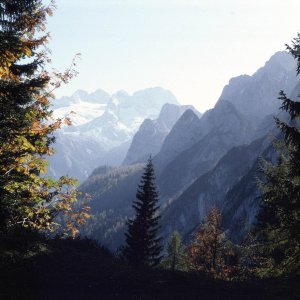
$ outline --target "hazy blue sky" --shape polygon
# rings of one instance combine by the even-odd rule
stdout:
[[[251,74],[258,68],[275,52],[284,49],[284,44],[289,43],[300,29],[300,0],[147,0],[57,0],[57,9],[54,15],[49,21],[48,28],[52,36],[50,45],[54,66],[61,69],[68,67],[73,56],[78,52],[82,53],[82,58],[77,68],[80,74],[72,83],[59,90],[58,96],[71,94],[78,88],[90,91],[101,88],[111,93],[122,88],[130,93],[148,87],[161,86],[171,90],[182,104],[194,104],[201,112],[213,106],[229,78],[242,74]]]

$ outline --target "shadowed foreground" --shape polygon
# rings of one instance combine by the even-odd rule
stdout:
[[[292,278],[265,280],[253,280],[245,282],[227,282],[215,280],[195,273],[172,272],[161,270],[135,270],[122,263],[104,248],[89,240],[43,240],[33,235],[28,238],[23,236],[16,238],[1,238],[0,254],[1,260],[1,284],[0,299],[7,299],[299,299],[299,278]]]

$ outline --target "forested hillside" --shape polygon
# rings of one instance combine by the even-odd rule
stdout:
[[[300,241],[300,83],[300,32],[286,47],[286,51],[277,52],[251,76],[243,74],[228,81],[214,107],[201,114],[192,105],[179,105],[174,95],[163,88],[144,89],[130,95],[123,90],[111,95],[101,90],[90,93],[79,90],[71,96],[55,100],[54,92],[76,76],[77,54],[65,72],[51,69],[51,52],[48,47],[50,36],[47,31],[47,22],[55,10],[55,3],[38,0],[0,0],[0,299],[299,299]]]

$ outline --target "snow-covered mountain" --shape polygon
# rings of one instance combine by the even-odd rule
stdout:
[[[110,100],[110,95],[102,90],[99,89],[94,92],[89,94],[85,91],[81,90],[77,90],[72,96],[68,97],[63,97],[59,99],[54,99],[52,108],[53,112],[53,117],[57,118],[71,117],[73,126],[77,126],[85,124],[102,115],[105,111],[106,107]]]
[[[59,118],[69,117],[72,121],[72,125],[62,127],[56,137],[56,154],[50,158],[50,166],[49,171],[50,175],[57,177],[67,174],[77,178],[81,181],[87,178],[93,169],[98,166],[108,164],[117,165],[121,163],[125,156],[130,144],[132,138],[142,123],[146,118],[155,119],[157,118],[164,104],[168,103],[178,105],[178,102],[173,94],[169,91],[159,87],[137,91],[133,95],[129,95],[126,91],[119,91],[111,95],[100,89],[90,94],[80,89],[70,97],[64,97],[60,99],[54,100],[52,108],[54,117]]]

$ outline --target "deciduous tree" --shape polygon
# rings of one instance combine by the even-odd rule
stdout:
[[[55,72],[53,77],[46,69],[46,65],[49,61],[47,46],[49,35],[46,31],[46,16],[51,16],[54,8],[53,2],[46,6],[41,0],[0,0],[0,231],[4,232],[21,226],[39,230],[52,230],[56,228],[55,217],[61,213],[65,216],[68,230],[75,236],[77,230],[74,225],[83,222],[88,215],[88,208],[75,212],[72,208],[77,196],[75,180],[67,177],[61,177],[57,182],[42,175],[46,172],[47,164],[45,156],[53,154],[53,149],[51,145],[54,141],[53,132],[61,126],[62,122],[69,123],[69,119],[53,121],[49,100],[52,96],[53,90],[63,82],[67,82],[74,74],[72,67],[64,73]]]

